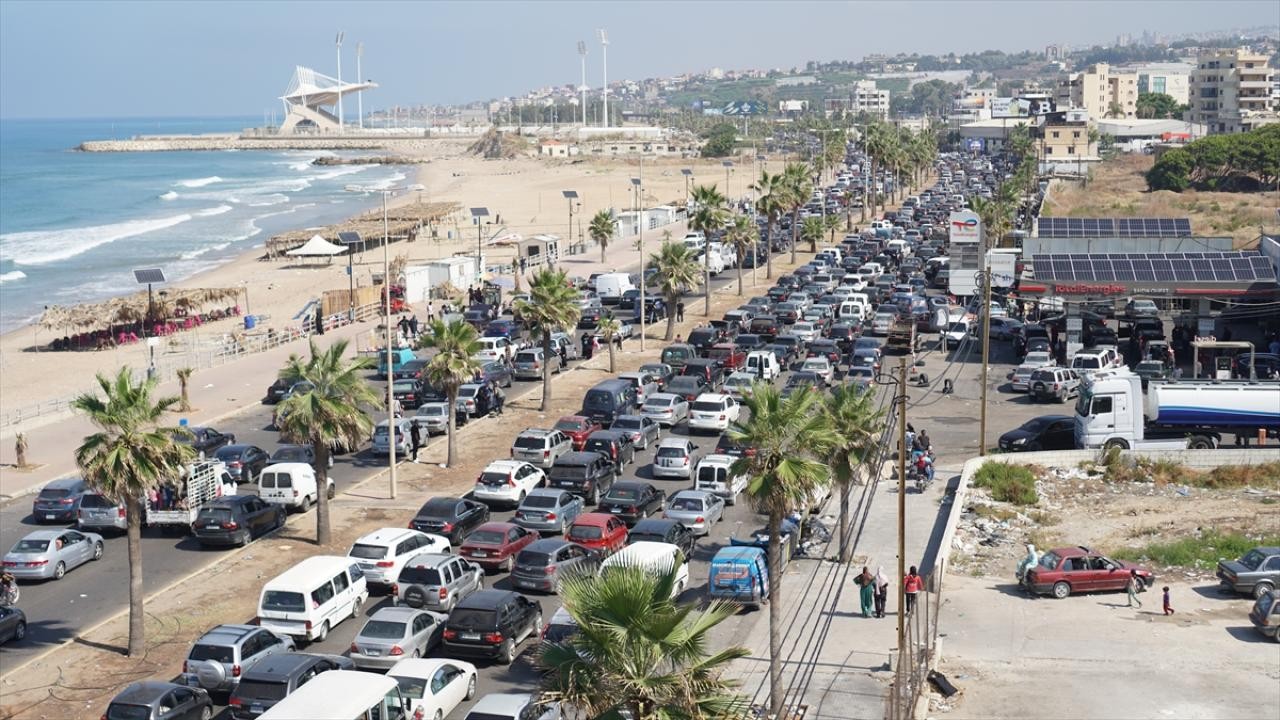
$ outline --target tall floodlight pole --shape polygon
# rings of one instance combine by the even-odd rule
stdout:
[[[343,95],[341,89],[342,84],[341,67],[341,48],[344,36],[344,32],[340,32],[336,35],[337,59],[337,76],[338,86],[337,90],[338,94],[337,102],[339,129],[340,135],[343,131]]]
[[[362,74],[361,63],[363,52],[363,41],[357,42],[357,83],[362,83]],[[358,92],[357,96],[358,104],[358,116],[359,128],[363,131],[363,124],[362,93]]]
[[[638,217],[640,217],[639,225],[640,275],[639,305],[640,327],[640,351],[645,352],[645,340],[647,316],[646,293],[646,260],[644,238],[643,197],[643,160],[641,155],[639,169],[639,177],[631,179],[636,186],[637,200],[636,204]]]
[[[597,30],[602,48],[602,75],[603,79],[602,96],[602,127],[607,128],[610,126],[607,99],[608,94],[607,71],[607,49],[608,45],[607,32],[602,28]]]
[[[577,48],[581,63],[581,83],[579,88],[581,99],[581,123],[584,128],[587,124],[587,93],[588,89],[586,74],[586,58],[588,51],[586,41],[578,41]]]

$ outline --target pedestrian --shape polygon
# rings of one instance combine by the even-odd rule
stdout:
[[[859,587],[860,602],[862,615],[865,618],[870,618],[873,609],[874,589],[874,585],[875,579],[871,574],[868,567],[864,566],[862,572],[857,576],[856,581]]]
[[[416,313],[410,316],[408,323],[408,327],[412,338],[416,339],[419,332],[419,321],[416,316]]]
[[[402,316],[399,320],[397,324],[401,335],[407,338],[409,335],[409,331],[410,327],[408,318]]]
[[[1136,603],[1138,608],[1142,607],[1141,601],[1137,598],[1137,594],[1143,590],[1143,584],[1138,574],[1136,569],[1131,569],[1129,578],[1126,587],[1128,599],[1127,607],[1131,607]]]
[[[889,581],[887,576],[884,571],[883,566],[878,566],[874,579],[874,605],[875,617],[880,618],[884,618],[886,605]]]
[[[426,314],[428,324],[429,323],[434,321],[434,312],[433,301],[429,299],[427,303]]]
[[[418,463],[418,453],[421,446],[421,433],[420,426],[416,422],[411,424],[410,434],[411,448],[411,463]]]
[[[917,595],[923,588],[923,580],[918,574],[916,566],[911,566],[908,573],[903,581],[905,598],[905,611],[908,615],[913,611]]]
[[[1276,355],[1280,355],[1280,334],[1277,334],[1271,341],[1268,346],[1269,352]]]
[[[677,334],[675,338],[674,342],[678,344],[683,342],[682,337],[682,335],[678,334]]]
[[[498,415],[502,415],[503,413],[505,401],[505,394],[499,384],[493,380],[492,385],[494,400]]]
[[[593,348],[592,337],[585,333],[582,337],[582,354],[585,360],[590,360],[592,357]]]
[[[559,343],[559,347],[558,350],[560,358],[560,367],[562,368],[566,367],[568,362],[567,351],[568,343]]]
[[[1170,588],[1167,586],[1163,586],[1163,612],[1165,616],[1174,614],[1174,610],[1171,605],[1170,592]]]
[[[676,302],[676,318],[677,322],[684,322],[684,304],[682,300]]]

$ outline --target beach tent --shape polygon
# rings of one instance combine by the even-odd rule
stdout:
[[[315,235],[309,239],[306,243],[301,246],[288,251],[286,254],[290,256],[316,257],[321,256],[332,256],[341,254],[347,251],[346,247],[334,244],[329,242],[319,235]]]

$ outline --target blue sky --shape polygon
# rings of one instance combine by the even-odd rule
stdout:
[[[335,73],[334,35],[344,29],[343,79],[355,77],[355,42],[365,41],[364,74],[383,86],[366,97],[366,109],[421,102],[452,103],[519,93],[536,86],[578,82],[577,40],[589,42],[588,83],[600,85],[600,48],[594,28],[609,29],[609,78],[642,78],[719,68],[801,67],[808,60],[854,59],[872,52],[934,52],[1040,48],[1049,43],[1110,43],[1119,32],[1179,32],[1259,25],[1278,21],[1275,0],[1068,2],[1009,0],[1002,2],[508,2],[108,2],[2,0],[0,4],[0,117],[255,116],[276,108],[295,65],[307,65],[327,74]]]

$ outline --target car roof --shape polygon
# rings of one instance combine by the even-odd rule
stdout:
[[[731,465],[738,460],[733,456],[725,454],[710,454],[703,457],[699,464],[720,465],[720,464]]]
[[[675,526],[680,524],[680,521],[667,518],[647,518],[639,521],[632,527],[630,533],[631,535],[642,534],[652,534],[665,536],[668,530]]]
[[[481,698],[466,716],[491,716],[496,715],[514,718],[518,717],[523,708],[532,703],[532,695],[515,693],[490,693]]]
[[[495,460],[486,465],[482,472],[494,470],[500,471],[504,470],[509,471],[513,471],[530,464],[523,461],[509,460]]]
[[[42,489],[73,489],[86,484],[82,478],[74,477],[68,478],[55,479],[46,484]]]
[[[650,395],[646,398],[645,404],[647,404],[651,401],[660,401],[669,402],[673,400],[683,400],[682,397],[672,393],[661,392]],[[679,377],[678,375],[677,378],[673,378],[673,381]]]
[[[462,608],[487,610],[494,609],[510,600],[512,596],[519,595],[513,591],[487,588],[474,591],[465,597],[455,606],[455,610]]]
[[[387,606],[376,610],[370,617],[370,620],[410,620],[423,611],[404,606]]]
[[[659,447],[672,447],[683,448],[691,441],[686,437],[681,436],[671,437],[670,436],[662,439],[659,444]]]
[[[143,680],[130,684],[113,698],[112,702],[131,704],[149,705],[160,698],[166,693],[176,688],[185,687],[170,682],[155,680]]]
[[[406,564],[406,567],[436,567],[459,556],[447,553],[422,553],[412,556]]]
[[[467,662],[450,658],[406,658],[398,662],[387,671],[387,675],[398,677],[410,677],[420,679],[430,679],[438,669],[447,664],[453,665],[465,668],[474,668],[471,664]]]
[[[65,528],[38,530],[31,532],[21,538],[23,540],[53,540],[72,528]]]
[[[261,628],[255,625],[237,624],[222,624],[214,627],[202,634],[196,642],[203,644],[236,643]]]
[[[620,431],[608,429],[595,430],[588,436],[587,440],[596,439],[617,440],[629,437],[627,434]]]
[[[574,451],[561,456],[556,460],[554,464],[561,465],[583,465],[592,463],[604,457],[600,453],[587,451]]]
[[[389,545],[409,536],[415,536],[420,534],[418,531],[405,528],[381,528],[371,533],[366,534],[355,541],[358,544],[382,544]]]
[[[730,399],[731,396],[721,393],[701,393],[696,399],[696,401],[721,402],[727,399]]]
[[[573,521],[572,525],[597,526],[604,527],[614,516],[608,513],[592,512],[579,514]]]
[[[524,548],[521,552],[528,551],[546,553],[552,553],[564,546],[575,544],[571,542],[560,538],[540,538]]]
[[[559,418],[556,422],[576,422],[589,424],[592,421],[588,417],[580,415],[567,415]]]
[[[650,420],[647,416],[636,414],[625,414],[615,417],[614,422],[615,426],[620,421],[627,421],[642,422],[646,420]]]
[[[201,509],[225,507],[229,507],[246,503],[251,500],[259,497],[255,495],[233,495],[231,496],[225,496],[216,499],[208,503]]]
[[[616,482],[612,485],[611,490],[620,488],[627,489],[638,489],[646,487],[653,487],[652,483],[640,480],[625,480]]]
[[[514,523],[502,521],[491,521],[481,525],[475,530],[478,532],[482,530],[491,531],[504,531],[517,527]]]
[[[668,497],[668,501],[672,500],[678,497],[690,497],[705,500],[714,496],[714,494],[703,490],[687,489],[682,489]]]
[[[284,679],[290,677],[299,670],[307,667],[324,658],[324,656],[295,652],[269,654],[257,661],[245,674],[246,678],[250,676],[263,679]]]

